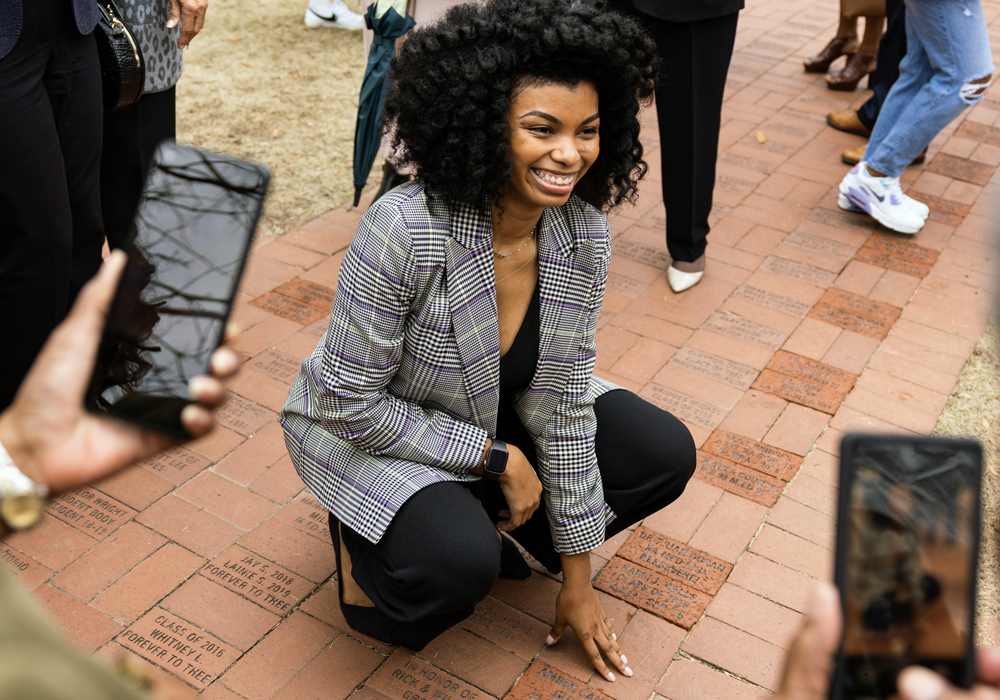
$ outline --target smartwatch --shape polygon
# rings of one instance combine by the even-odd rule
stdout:
[[[506,444],[504,441],[494,438],[483,463],[484,471],[483,477],[496,481],[505,473],[508,458],[508,452]]]

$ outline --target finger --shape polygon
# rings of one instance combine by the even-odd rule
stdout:
[[[215,408],[222,405],[225,401],[227,396],[226,390],[220,381],[214,378],[206,376],[196,376],[190,380],[188,387],[191,395],[194,400],[201,405],[208,408]]]
[[[976,675],[979,682],[986,683],[990,685],[1000,685],[1000,649],[996,649],[983,647],[976,648]]]
[[[613,673],[609,670],[604,662],[604,659],[593,638],[589,638],[583,641],[584,647],[595,669],[608,681],[614,682],[616,679]]]
[[[196,16],[195,27],[195,34],[198,34],[203,29],[205,22],[205,18],[207,10],[207,4],[202,1],[199,5]]]
[[[241,330],[239,324],[234,321],[230,320],[226,325],[223,336],[223,343],[228,344],[233,342],[239,334]]]
[[[186,48],[197,33],[195,29],[196,13],[192,11],[182,11],[181,16],[181,32],[178,44],[181,48]]]
[[[166,24],[166,28],[170,29],[175,27],[180,18],[181,13],[179,0],[170,0],[170,9],[167,23]]]
[[[565,622],[561,620],[557,620],[551,629],[546,639],[546,644],[551,645],[557,643],[563,634],[567,626]]]
[[[200,437],[210,432],[214,426],[214,419],[211,412],[204,407],[197,404],[189,404],[181,411],[181,423],[185,431],[194,438]]]
[[[617,641],[611,638],[610,633],[606,633],[601,631],[596,640],[604,655],[620,672],[627,676],[633,676],[631,669],[627,665],[627,660],[622,653]]]
[[[228,348],[223,347],[216,350],[213,354],[210,362],[211,370],[214,376],[218,378],[226,378],[236,373],[240,366],[240,360],[238,354]]]
[[[831,583],[821,583],[816,589],[810,604],[805,624],[794,641],[787,660],[780,694],[791,697],[826,697],[832,671],[832,657],[838,643],[842,624],[842,619],[837,590]]]
[[[511,524],[510,520],[502,520],[497,523],[496,526],[497,529],[502,532],[508,532],[514,529]]]

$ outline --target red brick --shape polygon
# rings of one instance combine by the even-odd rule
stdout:
[[[133,466],[122,470],[115,474],[95,483],[95,487],[112,497],[139,511],[143,510],[174,488],[169,482],[150,472],[138,466]]]
[[[640,609],[629,622],[618,640],[633,674],[630,679],[613,670],[618,680],[611,686],[604,685],[606,692],[617,700],[647,700],[668,667],[685,636],[684,630]]]
[[[291,244],[328,256],[350,245],[357,227],[357,221],[341,210],[333,210],[295,230],[284,235],[281,241]]]
[[[766,256],[783,241],[787,233],[783,231],[764,225],[756,225],[734,244],[736,248],[758,255]]]
[[[891,270],[887,270],[872,290],[868,295],[873,300],[885,302],[897,307],[901,308],[907,304],[920,283],[919,278]]]
[[[304,490],[296,499],[279,510],[276,517],[284,522],[301,531],[311,535],[327,543],[331,541],[331,535],[329,527],[329,513],[310,492]]]
[[[86,602],[90,601],[100,592],[115,582],[166,542],[162,536],[134,522],[129,522],[112,534],[53,578],[51,584]]]
[[[336,577],[333,577],[315,591],[313,595],[300,606],[301,610],[352,637],[361,641],[366,645],[375,648],[385,655],[391,654],[396,645],[384,643],[374,638],[359,632],[348,625],[342,613],[339,602],[338,583]]]
[[[497,579],[491,592],[492,596],[550,625],[555,622],[555,601],[561,587],[561,583],[544,575],[533,575],[530,579],[520,580]]]
[[[334,641],[332,645],[317,656],[290,682],[273,698],[277,700],[312,700],[316,698],[322,698],[330,700],[346,700],[354,691],[386,659],[381,654],[344,635],[340,635]]]
[[[235,541],[241,531],[237,528],[171,493],[139,515],[136,519],[172,540],[207,558],[212,558]]]
[[[122,624],[130,624],[151,608],[200,568],[206,560],[172,543],[168,543],[137,566],[92,601],[91,605]]]
[[[787,401],[768,393],[751,389],[747,391],[718,427],[737,434],[744,435],[756,440],[761,440],[788,405]]]
[[[42,519],[39,525],[31,529],[11,534],[6,538],[5,543],[23,552],[40,563],[55,571],[60,570],[94,546],[97,542],[76,529],[54,518],[48,517]]]
[[[807,454],[823,430],[830,416],[824,413],[807,407],[794,404],[790,404],[763,438],[762,442],[799,455]]]
[[[731,563],[736,562],[758,530],[768,510],[766,507],[730,493],[724,493],[689,542],[690,545]]]
[[[216,417],[219,423],[245,436],[250,436],[264,428],[268,423],[275,420],[277,413],[235,394],[230,393],[226,401],[216,412]]]
[[[280,412],[286,400],[290,385],[259,372],[243,371],[238,374],[227,382],[228,390],[274,412]]]
[[[711,618],[706,618],[694,629],[683,645],[683,650],[694,656],[772,690],[778,687],[786,653],[783,649],[731,626]]]
[[[212,470],[242,485],[246,485],[259,476],[269,467],[287,454],[280,422],[274,421],[268,423],[216,465]]]
[[[250,700],[263,700],[272,696],[293,678],[337,636],[336,630],[304,613],[293,613],[223,675],[220,680],[226,687]]]
[[[862,262],[858,260],[851,260],[834,283],[834,286],[859,295],[866,296],[871,292],[886,271],[883,267],[878,267],[867,262]]]
[[[219,460],[244,441],[245,437],[216,423],[212,431],[207,435],[188,444],[189,449],[207,457],[214,462]]]
[[[255,553],[234,545],[201,569],[200,575],[248,599],[269,611],[281,616],[286,615],[313,590],[314,584]]]
[[[782,496],[770,512],[767,519],[767,523],[803,538],[828,550],[833,551],[835,545],[836,529],[835,519],[831,516],[811,508],[787,497]]]
[[[776,563],[764,557],[755,555],[751,553],[741,558],[734,568],[727,583],[733,584],[788,608],[804,613],[816,586],[815,579]]]
[[[921,324],[975,342],[980,336],[988,318],[988,309],[975,307],[958,303],[953,299],[919,289],[902,313],[902,319]]]
[[[335,557],[332,545],[299,531],[275,518],[269,518],[243,537],[239,544],[314,582],[324,581],[335,569]]]
[[[763,700],[770,697],[770,692],[693,660],[679,657],[669,668],[667,674],[656,688],[657,693],[675,700],[706,700],[710,699],[743,700]],[[654,700],[660,700],[659,694]]]
[[[303,490],[304,485],[294,468],[289,456],[286,454],[256,478],[249,485],[250,490],[260,494],[273,501],[280,504],[286,503]]]
[[[32,595],[54,618],[71,643],[89,652],[93,652],[109,641],[121,630],[121,626],[97,610],[84,604],[69,595],[44,584],[33,591]]]
[[[60,519],[95,539],[102,540],[126,523],[135,515],[136,511],[92,487],[87,486],[72,492],[64,492],[48,502],[46,510],[49,515]]]
[[[932,351],[947,353],[965,358],[969,355],[974,343],[966,339],[946,332],[904,319],[900,319],[894,326],[890,336],[902,338]]]
[[[398,649],[386,660],[366,682],[366,687],[373,689],[389,700],[416,700],[412,691],[412,678],[431,679],[436,685],[440,682],[441,686],[448,685],[454,692],[450,693],[452,698],[467,698],[471,700],[497,700],[493,696],[486,694],[466,681],[442,670],[439,666],[429,664],[406,650]]]
[[[841,329],[828,323],[811,318],[805,318],[790,336],[781,349],[817,360],[822,359],[841,333]]]
[[[821,580],[828,580],[832,578],[833,570],[833,557],[829,550],[771,525],[765,524],[751,546],[750,551],[763,556],[787,567]]]
[[[228,643],[244,651],[250,648],[273,627],[277,624],[280,618],[204,577],[196,576],[185,583],[162,602],[162,607],[206,630]]]
[[[532,660],[544,645],[551,626],[491,597],[488,597],[478,603],[472,616],[460,623],[462,627],[528,662]]]
[[[527,667],[528,662],[475,635],[464,629],[453,627],[435,639],[416,655],[440,668],[481,688],[494,697],[502,697],[510,688]],[[485,658],[489,660],[488,664],[484,663]]]
[[[783,649],[789,649],[802,624],[803,615],[752,593],[732,584],[726,583],[720,590],[706,611],[707,615]]]
[[[251,492],[245,488],[215,473],[210,471],[201,474],[177,490],[176,495],[208,512],[229,522],[244,530],[250,529],[274,512],[276,506],[266,499]]]
[[[240,333],[230,345],[234,350],[254,356],[283,339],[302,329],[303,324],[277,317],[273,315],[249,329]]]
[[[536,663],[543,662],[550,664],[585,682],[593,678],[596,683],[606,683],[597,676],[593,666],[581,643],[571,628],[567,627],[563,635],[555,645],[543,647]],[[598,598],[613,632],[620,637],[627,624],[638,611],[630,605],[601,591],[597,591]],[[628,658],[628,650],[624,651]]]
[[[906,409],[936,417],[941,413],[947,401],[948,395],[922,387],[902,379],[869,368],[857,381],[857,390],[881,396],[898,403]],[[864,410],[864,404],[856,401],[846,403],[860,410]]]
[[[597,358],[594,366],[601,369],[610,369],[628,349],[638,342],[639,336],[629,331],[611,325],[605,327],[596,336],[597,350]]]
[[[641,337],[638,342],[626,351],[616,363],[610,367],[610,371],[644,385],[652,378],[676,352],[677,348],[664,344],[652,339]]]
[[[274,240],[267,245],[255,250],[255,255],[268,257],[284,263],[306,269],[314,267],[327,259],[325,255],[294,245],[290,241],[280,240]]]
[[[836,511],[837,487],[822,481],[808,474],[800,473],[790,484],[785,494],[790,498],[810,507],[832,516]]]
[[[32,558],[3,542],[0,542],[0,561],[18,580],[21,586],[26,590],[32,590],[46,581],[51,577],[52,571]]]
[[[734,407],[743,394],[742,390],[733,387],[713,380],[684,368],[670,363],[652,379],[654,383],[708,403],[728,411]]]

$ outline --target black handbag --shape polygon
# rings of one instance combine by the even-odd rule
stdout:
[[[101,70],[104,112],[110,112],[119,110],[132,106],[142,95],[145,79],[145,63],[141,49],[132,31],[122,20],[122,14],[112,0],[98,0],[100,20],[95,31]]]

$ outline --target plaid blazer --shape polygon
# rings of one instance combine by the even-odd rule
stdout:
[[[305,359],[281,415],[286,444],[297,471],[314,494],[338,519],[373,543],[379,541],[398,509],[419,489],[438,482],[477,480],[469,471],[479,465],[487,436],[494,436],[499,398],[499,339],[492,250],[492,223],[485,207],[448,206],[438,198],[429,198],[421,182],[413,182],[391,191],[368,210],[343,261],[329,329],[311,356]],[[593,407],[596,397],[616,386],[593,377],[596,325],[607,278],[611,239],[606,217],[574,196],[561,208],[544,210],[539,229],[540,338],[538,367],[530,385],[516,400],[515,410],[534,440],[555,551],[573,555],[603,544],[606,525],[616,517],[605,502],[594,449],[596,422]]]

